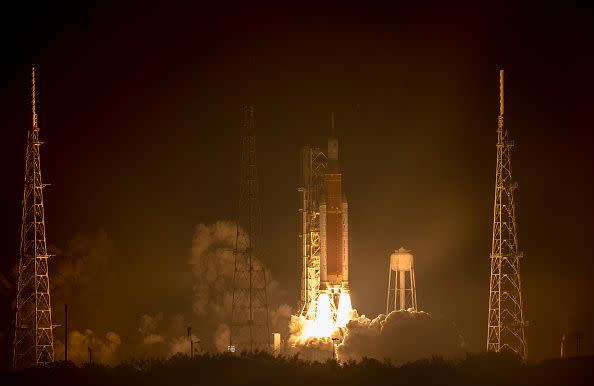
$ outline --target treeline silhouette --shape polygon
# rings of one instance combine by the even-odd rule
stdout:
[[[370,359],[340,364],[335,361],[317,362],[304,361],[296,357],[277,357],[261,352],[242,356],[223,354],[198,356],[191,359],[181,354],[168,359],[130,360],[113,367],[94,364],[87,364],[79,367],[70,362],[56,362],[44,367],[34,368],[16,372],[4,371],[0,374],[0,385],[83,385],[213,385],[217,386],[266,385],[330,385],[334,386],[367,385],[405,385],[409,386],[428,385],[496,385],[500,386],[517,385],[529,386],[536,385],[594,385],[594,357],[583,357],[549,360],[536,364],[526,364],[513,355],[487,353],[469,354],[463,359],[447,360],[437,357],[398,365],[390,362]]]

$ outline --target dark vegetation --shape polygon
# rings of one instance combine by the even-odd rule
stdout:
[[[446,360],[436,357],[400,365],[369,359],[341,365],[334,361],[321,362],[307,362],[294,357],[275,357],[264,353],[242,356],[220,355],[204,355],[193,359],[179,355],[166,360],[131,360],[114,367],[95,365],[85,365],[79,368],[70,362],[58,362],[46,367],[16,372],[0,372],[0,384],[5,385],[149,385],[284,385],[325,385],[338,386],[361,385],[497,385],[501,386],[518,385],[594,385],[594,357],[579,357],[546,361],[536,364],[525,364],[513,356],[489,354],[470,354],[460,360]]]

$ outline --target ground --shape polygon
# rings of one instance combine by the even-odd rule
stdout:
[[[352,385],[391,385],[395,384],[418,385],[575,385],[594,384],[594,357],[579,357],[544,361],[536,364],[526,364],[511,356],[487,354],[469,354],[463,360],[450,361],[436,357],[404,364],[399,366],[386,362],[365,359],[356,363],[339,364],[333,361],[323,363],[301,361],[297,357],[278,358],[262,353],[242,357],[226,355],[200,356],[192,359],[182,356],[177,356],[167,360],[129,361],[114,367],[94,365],[76,366],[69,362],[59,362],[45,368],[31,369],[19,372],[1,372],[0,383],[4,385],[91,385],[168,385],[213,384],[217,386],[230,385],[317,385],[328,384],[345,386]]]

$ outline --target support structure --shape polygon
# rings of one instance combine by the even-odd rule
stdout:
[[[490,280],[489,303],[487,338],[487,351],[497,352],[506,351],[514,352],[524,359],[528,358],[525,336],[525,323],[523,315],[523,303],[521,286],[520,261],[523,255],[518,249],[518,244],[514,196],[517,186],[512,177],[511,151],[513,144],[508,132],[504,127],[504,72],[500,69],[500,113],[498,118],[497,139],[497,155],[492,246],[490,258]]]
[[[320,236],[320,201],[323,190],[324,178],[327,166],[327,156],[320,148],[307,146],[302,149],[301,156],[301,185],[298,190],[301,194],[300,223],[301,259],[301,282],[300,313],[304,315],[308,311],[310,303],[316,299],[320,288],[320,255],[321,251]]]
[[[20,253],[18,267],[16,307],[13,348],[13,368],[20,369],[49,363],[54,361],[54,346],[49,274],[48,269],[49,256],[47,252],[44,215],[43,188],[47,185],[42,183],[41,170],[39,130],[36,108],[35,67],[32,71],[32,126],[28,131],[25,158],[24,189],[22,207],[22,217],[20,237]]]
[[[262,252],[261,237],[262,226],[261,219],[261,210],[258,199],[259,193],[256,160],[254,105],[248,105],[243,108],[244,116],[242,138],[241,173],[240,180],[240,191],[236,238],[236,245],[234,251],[234,268],[229,351],[242,352],[269,350],[271,346],[267,297],[267,282],[265,269],[259,261]]]

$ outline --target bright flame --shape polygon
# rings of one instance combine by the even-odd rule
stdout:
[[[346,327],[347,323],[351,318],[352,305],[351,304],[350,294],[347,292],[341,292],[340,294],[338,307],[336,319],[336,327],[341,328]]]
[[[331,295],[326,292],[321,292],[316,301],[312,301],[307,312],[305,317],[300,317],[303,322],[303,329],[298,339],[304,341],[310,338],[331,338],[337,330],[346,327],[346,325],[351,318],[352,308],[350,294],[345,291],[340,291],[338,309],[334,305]]]
[[[302,334],[301,339],[307,339],[313,337],[320,338],[325,337],[329,337],[335,329],[332,317],[332,306],[328,294],[323,293],[318,296],[317,302],[312,302],[310,307],[315,308],[315,319],[306,319],[304,322],[304,328]]]
[[[332,317],[332,306],[328,294],[324,293],[319,295],[317,305],[315,323],[315,331],[313,336],[318,337],[326,337],[331,335],[335,328]]]

